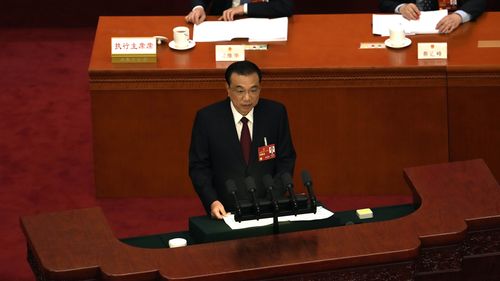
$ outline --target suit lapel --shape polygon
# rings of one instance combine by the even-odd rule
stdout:
[[[254,163],[257,159],[258,153],[258,147],[263,145],[263,139],[264,135],[263,130],[264,125],[263,114],[261,111],[259,106],[257,105],[254,109],[254,119],[253,128],[252,141],[249,166]]]

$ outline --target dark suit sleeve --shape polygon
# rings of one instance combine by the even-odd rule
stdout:
[[[277,18],[278,17],[290,17],[293,13],[293,0],[269,0],[269,2],[253,3],[249,3],[248,6],[247,16],[250,17]]]
[[[293,145],[291,135],[286,108],[283,105],[282,110],[280,126],[278,129],[279,133],[278,144],[276,148],[277,150],[277,171],[276,175],[278,176],[283,173],[287,172],[293,175],[296,157],[296,153]]]
[[[207,131],[205,130],[206,126],[202,117],[197,113],[192,130],[192,134],[189,152],[189,174],[193,185],[208,214],[210,211],[210,207],[211,203],[217,200],[217,194],[213,187],[212,172],[210,161],[210,157]]]
[[[466,12],[471,15],[471,19],[475,19],[478,17],[485,11],[487,3],[487,0],[466,0],[464,1],[458,2],[462,4],[457,8]]]
[[[403,3],[410,3],[411,1],[406,2],[398,0],[379,0],[379,7],[381,12],[386,13],[394,13],[397,6]]]

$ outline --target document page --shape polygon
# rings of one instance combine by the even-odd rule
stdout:
[[[293,221],[305,221],[318,220],[325,219],[331,217],[334,213],[323,207],[319,206],[317,210],[316,214],[310,213],[297,215],[297,216],[292,215],[288,216],[284,216],[278,217],[278,222]],[[264,226],[273,224],[273,218],[268,218],[256,220],[251,220],[239,222],[235,221],[233,213],[224,217],[225,223],[232,229],[242,229],[246,228]]]
[[[250,42],[287,41],[288,27],[288,17],[283,17],[281,18],[272,19],[258,18],[249,18],[232,21],[206,21],[198,25],[194,25],[193,38],[194,42],[206,42],[229,41],[235,38],[248,38]]]
[[[388,15],[372,14],[372,33],[376,35],[389,36],[389,31],[390,27],[397,25],[401,25],[407,35],[416,34],[431,34],[438,33],[438,30],[435,28],[438,22],[443,18],[448,15],[448,10],[438,10],[434,11],[422,11],[419,20],[406,20],[403,16],[398,14]]]

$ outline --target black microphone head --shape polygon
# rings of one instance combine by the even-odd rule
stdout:
[[[236,192],[237,190],[237,188],[234,180],[230,179],[228,179],[225,184],[226,184],[227,191],[230,193]]]
[[[301,174],[303,183],[306,186],[311,186],[312,184],[312,180],[310,175],[308,171],[304,170],[303,170]]]
[[[245,183],[247,187],[247,190],[251,192],[255,191],[257,188],[256,189],[255,179],[254,181],[253,177],[249,176],[246,178],[245,179]]]
[[[265,187],[269,189],[272,189],[273,188],[275,184],[273,178],[272,179],[271,175],[267,174],[263,176],[263,182]]]
[[[290,173],[286,172],[287,173],[283,173],[281,176],[282,181],[284,186],[289,187],[289,186],[293,186],[293,181],[291,176]]]

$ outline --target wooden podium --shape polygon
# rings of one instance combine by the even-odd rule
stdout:
[[[250,280],[483,280],[500,280],[500,188],[483,160],[449,163],[406,169],[405,174],[419,208],[413,214],[394,220],[352,225],[194,245],[171,249],[145,249],[128,246],[115,238],[99,208],[82,209],[50,214],[43,214],[21,218],[21,225],[27,240],[29,261],[39,280]]]

